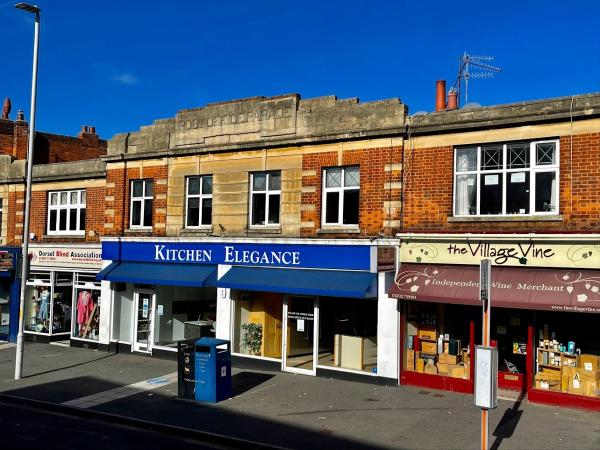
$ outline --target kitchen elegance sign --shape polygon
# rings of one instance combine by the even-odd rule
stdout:
[[[329,269],[370,271],[374,264],[376,252],[372,251],[370,246],[356,245],[337,245],[273,244],[192,242],[109,242],[102,243],[103,260],[190,264],[218,264],[247,266]]]
[[[426,263],[464,264],[478,264],[483,259],[490,259],[493,265],[502,266],[554,267],[569,268],[600,268],[600,244],[596,241],[549,242],[532,239],[510,241],[479,238],[450,241],[432,240],[414,238],[402,239],[400,250],[401,262]]]

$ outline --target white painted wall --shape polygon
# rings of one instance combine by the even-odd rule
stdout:
[[[104,344],[108,344],[110,339],[110,333],[112,320],[113,298],[111,287],[109,281],[101,281],[101,288],[100,310],[99,331],[99,343]],[[102,270],[113,262],[109,260],[104,260],[102,263]]]
[[[393,281],[394,272],[380,272],[378,275],[378,312],[377,343],[377,372],[378,376],[396,379],[398,378],[399,338],[399,313],[397,307],[397,300],[388,296],[387,293]]]
[[[232,310],[231,289],[225,288],[217,288],[216,337],[221,339],[232,340],[231,332]],[[218,278],[221,278],[231,267],[231,265],[218,265]]]

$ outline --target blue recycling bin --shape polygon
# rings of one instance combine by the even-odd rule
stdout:
[[[194,360],[195,364],[195,399],[199,401],[210,403],[216,403],[230,397],[232,384],[231,375],[231,362],[230,341],[208,337],[203,337],[195,342],[194,350],[195,356]]]

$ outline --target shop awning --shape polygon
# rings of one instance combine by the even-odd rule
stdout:
[[[124,282],[148,284],[199,287],[215,286],[216,278],[216,265],[181,264],[144,263],[138,262],[113,262],[96,275],[96,279],[118,282]]]
[[[245,267],[233,267],[217,281],[217,286],[235,289],[305,295],[316,295],[336,297],[364,298],[377,295],[370,290],[376,279],[376,274],[367,272],[320,270],[298,269],[272,269]]]
[[[492,271],[492,287],[491,292],[492,306],[499,307],[578,312],[600,313],[600,271],[538,268],[500,267],[493,266]],[[415,264],[403,264],[389,292],[389,296],[401,299],[456,304],[479,305],[479,266]]]

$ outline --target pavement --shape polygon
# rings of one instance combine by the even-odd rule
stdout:
[[[176,362],[126,353],[116,354],[86,349],[28,343],[25,347],[23,379],[14,381],[14,345],[0,345],[0,412],[0,417],[8,412],[2,408],[3,400],[26,405],[47,411],[55,409],[61,413],[115,422],[130,420],[131,427],[151,427],[176,434],[197,432],[196,439],[202,439],[202,432],[294,449],[479,449],[480,411],[473,405],[473,396],[412,387],[385,387],[372,384],[265,371],[233,369],[233,398],[215,405],[177,399]],[[600,449],[600,413],[528,403],[524,400],[499,400],[499,407],[490,413],[490,445],[492,449]]]

